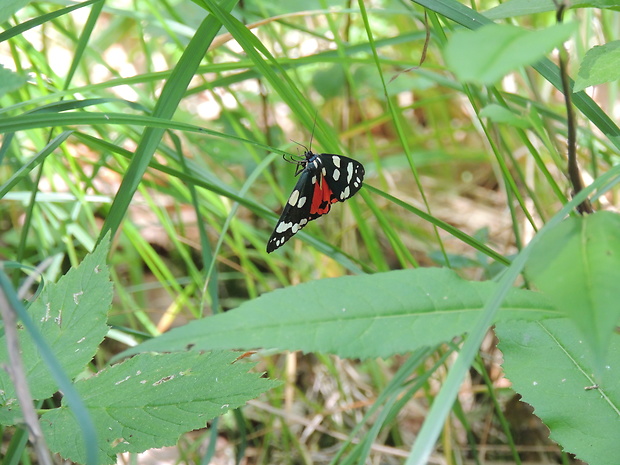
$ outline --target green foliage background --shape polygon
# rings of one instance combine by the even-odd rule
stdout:
[[[225,0],[108,2],[93,0],[75,4],[8,2],[0,36],[0,256],[6,264],[34,268],[51,284],[73,269],[58,286],[92,287],[94,302],[78,309],[98,319],[89,326],[40,328],[65,372],[92,409],[87,386],[130,363],[161,368],[160,358],[144,354],[111,368],[107,363],[122,350],[148,339],[146,346],[204,349],[304,349],[315,355],[261,351],[253,357],[260,372],[284,381],[282,387],[246,374],[230,353],[172,355],[180,365],[209,362],[255,384],[228,406],[234,408],[262,392],[261,404],[214,419],[198,441],[180,439],[181,455],[207,463],[214,457],[216,435],[224,435],[240,457],[253,450],[257,462],[364,463],[370,459],[423,464],[430,458],[483,460],[477,446],[492,447],[486,459],[526,460],[506,411],[512,391],[504,387],[494,344],[480,346],[491,323],[496,323],[506,374],[563,448],[592,463],[613,463],[619,452],[612,439],[618,432],[617,351],[617,216],[610,212],[561,222],[578,204],[565,177],[567,124],[554,48],[567,41],[579,92],[571,94],[578,113],[578,157],[596,208],[615,210],[620,132],[613,118],[618,93],[615,60],[619,19],[615,2],[588,2],[565,13],[565,24],[557,26],[553,1],[479,1],[475,8],[455,0],[266,2]],[[367,174],[363,191],[299,233],[275,254],[267,255],[264,246],[295,179],[280,155],[298,150],[291,139],[307,144],[312,134],[314,151],[345,154],[364,162]],[[121,449],[134,452],[174,442],[182,432],[203,426],[218,413],[205,407],[200,420],[182,416],[163,441],[137,441],[122,449],[122,434],[109,438],[114,448],[99,451],[103,463]],[[108,259],[115,296],[109,311],[109,282],[87,283],[90,274],[74,269],[99,242],[98,265],[104,267],[104,236],[114,235]],[[43,401],[58,387],[49,375],[35,376],[33,398]],[[61,424],[70,409],[49,399],[39,413]],[[7,446],[10,463],[18,463],[26,444],[19,429]],[[12,398],[10,378],[3,375],[3,425],[17,423],[5,400]],[[51,450],[59,451],[78,431],[73,423],[63,434],[49,433]],[[69,358],[62,349],[84,337],[92,342],[81,358]],[[207,402],[196,385],[183,388],[188,408]],[[291,417],[292,406],[309,418],[322,418],[320,432]],[[43,317],[51,286],[27,310]],[[475,401],[463,393],[463,378],[485,393]],[[538,460],[572,460],[559,449],[539,455]],[[76,292],[60,292],[57,305],[71,307]],[[36,352],[23,331],[26,361]],[[63,456],[84,462],[79,446]],[[525,290],[509,291],[515,285],[540,289],[547,297]],[[97,428],[106,428],[102,413],[93,413]],[[24,276],[6,271],[16,288]],[[410,416],[406,407],[416,404],[423,414]],[[448,434],[452,427],[463,433],[458,440]],[[594,98],[582,90],[596,84]],[[119,402],[112,394],[103,409]],[[156,338],[175,325],[182,328]],[[326,353],[365,360],[344,360]]]

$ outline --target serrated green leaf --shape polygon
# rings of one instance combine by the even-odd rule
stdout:
[[[534,64],[570,37],[579,28],[577,23],[556,24],[543,30],[531,31],[510,25],[490,25],[484,26],[474,31],[459,31],[455,33],[446,46],[444,53],[447,65],[457,76],[461,81],[485,84],[492,84],[500,79],[509,72],[520,67]]]
[[[106,322],[113,295],[106,258],[109,247],[109,240],[105,240],[92,254],[87,255],[80,265],[72,269],[56,283],[47,284],[39,297],[27,310],[63,368],[67,377],[72,378],[79,374],[91,360],[108,330]],[[19,334],[22,358],[33,399],[44,399],[50,397],[58,388],[47,367],[40,356],[29,334],[21,327]],[[13,424],[20,413],[16,401],[14,388],[6,371],[0,369],[0,424]],[[4,334],[0,339],[0,363],[5,363],[8,359]]]
[[[613,41],[603,45],[594,47],[588,51],[579,69],[578,74],[573,90],[575,93],[588,87],[620,79],[620,41]]]
[[[384,357],[440,343],[467,332],[477,319],[484,304],[496,287],[496,282],[467,282],[449,269],[427,268],[320,280],[278,290],[241,305],[238,309],[190,323],[128,350],[123,355],[151,350],[160,351],[183,350],[189,343],[198,349],[244,348],[249,349],[260,347],[333,353],[343,357],[363,358]],[[515,289],[506,300],[498,318],[502,320],[518,318],[531,320],[557,316],[557,312],[537,293]]]
[[[528,120],[517,115],[505,107],[497,104],[490,104],[481,109],[480,114],[481,117],[485,117],[496,123],[502,123],[524,129],[528,128],[531,124]]]
[[[599,371],[604,363],[608,347],[616,325],[620,317],[620,252],[620,215],[609,212],[598,212],[589,216],[569,218],[547,233],[535,247],[525,268],[526,274],[532,283],[546,295],[564,315],[573,320],[592,349]]]
[[[116,454],[124,452],[141,452],[153,448],[173,445],[183,433],[206,426],[207,421],[232,409],[242,406],[247,401],[275,386],[278,382],[261,378],[259,374],[248,373],[248,363],[233,363],[238,354],[221,352],[213,353],[202,353],[195,350],[171,354],[141,354],[124,362],[103,370],[91,378],[77,382],[75,386],[89,412],[97,430],[99,457],[100,463],[111,464],[115,462]],[[86,455],[82,442],[71,439],[80,437],[79,428],[70,409],[64,405],[41,415],[41,425],[51,450],[72,461],[84,463]]]
[[[19,88],[24,85],[27,81],[27,77],[20,75],[16,73],[11,70],[4,68],[0,63],[0,98],[4,96],[7,93],[15,90]]]
[[[550,437],[568,451],[589,464],[616,465],[620,456],[620,382],[620,339],[617,335],[613,337],[610,348],[610,357],[599,380],[592,375],[596,367],[590,362],[592,357],[584,356],[587,349],[582,342],[581,334],[572,321],[565,319],[555,319],[542,322],[527,322],[519,321],[497,324],[495,330],[504,359],[503,368],[508,379],[512,381],[514,389],[522,395],[523,400],[533,406],[536,414],[550,428]]]

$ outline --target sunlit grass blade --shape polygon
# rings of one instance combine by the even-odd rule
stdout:
[[[216,34],[220,24],[214,16],[208,16],[200,25],[163,89],[153,113],[156,118],[171,119],[177,107],[209,46]],[[110,230],[116,231],[119,227],[137,187],[152,158],[164,132],[164,128],[147,128],[142,137],[116,196],[100,233],[100,239]],[[225,0],[224,7],[229,10],[236,4],[238,0]]]

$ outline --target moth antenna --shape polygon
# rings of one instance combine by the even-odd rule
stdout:
[[[290,138],[291,142],[292,142],[304,148],[307,153],[309,150],[306,146],[302,144],[291,139]]]

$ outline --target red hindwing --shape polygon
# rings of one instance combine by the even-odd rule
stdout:
[[[320,216],[329,212],[332,203],[336,202],[338,200],[333,195],[332,191],[326,181],[324,176],[321,175],[318,181],[314,183],[314,189],[310,211],[311,214]]]

